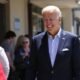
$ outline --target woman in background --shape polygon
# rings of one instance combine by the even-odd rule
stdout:
[[[25,35],[25,36],[20,37],[22,38],[18,37],[21,38],[17,40],[21,40],[17,42],[20,42],[18,46],[16,47],[15,52],[15,61],[14,61],[16,69],[16,73],[17,77],[16,75],[16,80],[20,79],[21,80],[25,80],[25,73],[29,63],[29,59],[30,45],[30,40],[28,36],[29,35]]]

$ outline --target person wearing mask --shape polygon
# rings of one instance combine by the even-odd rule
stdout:
[[[17,43],[15,50],[15,57],[14,62],[16,70],[15,75],[15,80],[25,80],[25,76],[27,68],[29,63],[29,59],[30,47],[30,40],[28,36],[29,35],[22,36],[24,35],[22,35],[18,37],[17,41],[16,45]]]
[[[30,55],[29,68],[27,72],[26,73],[26,80],[35,80],[36,77],[37,79],[38,80],[74,80],[72,79],[76,80],[80,80],[80,43],[78,37],[74,34],[73,34],[70,32],[62,30],[61,27],[62,14],[60,9],[56,6],[52,5],[48,6],[47,6],[42,9],[42,13],[45,29],[46,27],[46,31],[41,33],[40,34],[33,37],[31,47]]]

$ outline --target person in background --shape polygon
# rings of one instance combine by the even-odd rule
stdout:
[[[13,62],[14,58],[14,47],[16,34],[15,32],[10,30],[11,31],[6,32],[4,40],[1,45],[4,49],[9,60],[10,70],[10,71],[9,75],[8,80],[13,80],[13,76],[15,69]]]
[[[1,46],[0,48],[0,80],[7,80],[9,73],[10,67],[9,66],[9,62],[6,54],[3,48]]]
[[[19,35],[21,36],[18,36],[15,47],[14,54],[14,59],[15,71],[15,80],[20,80],[19,75],[19,70],[17,70],[16,65],[17,65],[16,62],[16,58],[18,54],[16,51],[20,48],[21,48],[22,44],[22,41],[24,37],[24,35]]]
[[[17,39],[15,47],[15,51],[20,47],[22,46],[22,41],[24,37],[24,35],[20,35]],[[16,54],[15,53],[15,55],[16,55]]]
[[[78,37],[76,35],[69,32],[65,31],[61,29],[61,23],[62,15],[61,11],[57,6],[51,5],[49,6],[47,6],[42,9],[42,13],[45,29],[46,27],[46,31],[42,33],[40,33],[40,34],[33,37],[32,41],[30,54],[29,67],[28,71],[26,73],[26,80],[35,80],[35,77],[37,77],[37,80],[80,80],[80,43]]]
[[[16,76],[15,74],[16,78],[15,80],[25,80],[25,73],[29,63],[29,59],[30,45],[30,40],[28,36],[28,35],[24,36],[21,36],[19,37],[17,42],[22,42],[20,43],[19,43],[15,50],[15,58],[14,62],[16,69],[16,74],[15,72]]]

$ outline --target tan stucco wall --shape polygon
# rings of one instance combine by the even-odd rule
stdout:
[[[17,36],[21,35],[22,34],[28,33],[28,24],[27,11],[27,0],[10,0],[10,29],[16,32]],[[18,29],[18,31],[15,27],[15,18],[19,19],[20,21],[20,25]]]
[[[65,30],[72,32],[72,10],[69,8],[65,8],[61,9],[63,17],[63,24],[64,26],[63,25],[64,29]]]
[[[22,34],[28,33],[28,27],[29,29],[28,22],[28,15],[27,17],[28,12],[27,7],[28,9],[27,5],[27,1],[29,0],[10,0],[10,29],[16,32],[17,36],[21,35]],[[61,8],[61,9],[63,16],[63,22],[64,26],[63,26],[65,30],[70,31],[72,31],[72,10],[69,8]],[[15,27],[15,21],[14,23],[15,18],[18,18],[20,21],[20,26],[19,30],[16,30]]]

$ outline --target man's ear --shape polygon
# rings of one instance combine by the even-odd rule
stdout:
[[[62,17],[59,17],[59,21],[62,21]]]
[[[62,22],[62,17],[60,17],[59,19],[60,25]]]

